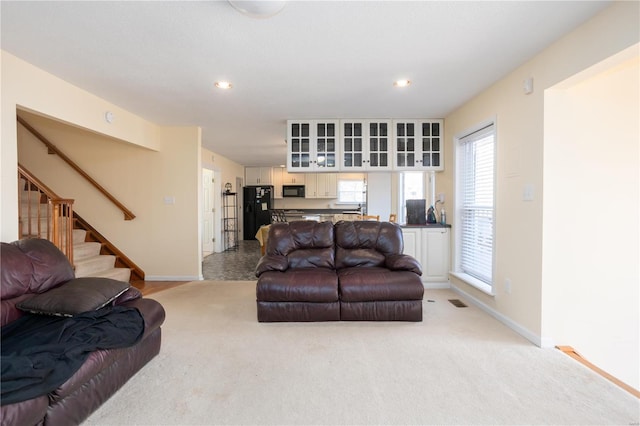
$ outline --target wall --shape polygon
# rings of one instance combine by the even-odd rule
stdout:
[[[244,166],[232,161],[225,157],[217,154],[202,147],[202,167],[220,172],[220,185],[221,191],[224,190],[224,185],[228,182],[232,184],[232,191],[238,193],[238,201],[239,235],[242,235],[242,219],[241,215],[242,211],[241,205],[242,195],[242,191],[238,191],[236,184],[237,178],[244,179]],[[222,207],[222,194],[214,194],[215,210],[214,215],[216,240],[218,243],[216,246],[221,252],[223,248],[222,243],[223,216]]]
[[[198,202],[201,185],[200,144],[200,130],[196,128],[174,128],[160,127],[65,82],[7,53],[2,51],[2,129],[1,158],[2,176],[1,241],[11,241],[18,238],[17,216],[17,140],[16,107],[56,119],[40,120],[40,125],[48,124],[42,133],[64,133],[63,129],[69,130],[73,137],[54,141],[64,150],[78,150],[71,157],[99,181],[104,182],[101,177],[116,171],[104,186],[115,193],[137,217],[131,221],[123,221],[123,215],[99,196],[94,196],[90,202],[84,201],[84,195],[90,191],[81,184],[75,184],[71,191],[58,194],[77,199],[76,211],[92,223],[100,223],[99,230],[144,270],[149,279],[196,279],[200,276],[199,219]],[[75,179],[59,165],[57,156],[45,156],[26,166],[58,191]],[[110,126],[104,119],[104,111],[113,111],[116,119]],[[164,196],[175,197],[175,205],[164,204]],[[41,169],[39,161],[48,166]]]
[[[635,388],[640,390],[640,288],[640,225],[640,86],[639,50],[637,45],[619,55],[612,65],[608,59],[606,68],[595,75],[580,75],[548,90],[545,95],[543,284],[543,332],[561,344],[570,346],[587,359]],[[571,170],[567,172],[566,160],[570,158]]]
[[[454,172],[453,137],[486,120],[496,118],[497,152],[494,295],[489,295],[453,277],[450,281],[454,287],[472,296],[489,310],[522,334],[539,345],[546,346],[553,344],[552,336],[543,335],[542,324],[543,188],[544,114],[544,91],[570,76],[638,42],[639,37],[638,24],[639,4],[635,2],[620,2],[614,4],[534,57],[455,111],[445,117],[445,132],[448,140],[445,146],[445,173],[438,176],[436,192],[453,194]],[[534,92],[528,95],[523,94],[522,81],[530,77],[534,78]],[[449,198],[447,211],[455,229],[456,224],[455,200]],[[523,187],[531,184],[535,191],[533,201],[523,201]],[[504,283],[507,278],[512,282],[511,294],[507,293]],[[456,247],[452,243],[454,256]],[[583,243],[588,244],[586,236]]]

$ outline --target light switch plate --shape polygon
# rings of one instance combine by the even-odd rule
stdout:
[[[534,188],[532,184],[525,184],[523,188],[523,194],[522,196],[524,201],[533,201],[534,199]]]

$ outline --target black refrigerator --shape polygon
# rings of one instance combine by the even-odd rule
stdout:
[[[274,197],[274,186],[245,186],[243,189],[243,240],[254,240],[257,232],[262,225],[271,224],[271,219],[270,209],[273,209]]]

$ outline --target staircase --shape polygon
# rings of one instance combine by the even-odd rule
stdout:
[[[131,268],[115,267],[116,255],[111,255],[101,254],[102,246],[101,242],[86,241],[87,231],[83,229],[73,229],[73,263],[75,267],[76,277],[102,277],[129,282],[131,275]]]
[[[68,208],[63,217],[58,217],[52,213],[50,198],[39,189],[35,189],[33,184],[28,184],[26,179],[20,177],[20,220],[21,238],[43,238],[53,241],[51,229],[53,221],[58,222],[57,228],[61,230],[60,247],[66,247],[68,237],[72,242],[72,263],[75,268],[75,277],[103,277],[127,282],[132,280],[144,280],[144,273],[85,221],[74,212],[72,221],[67,221],[67,216],[73,208]],[[71,233],[66,232],[67,223],[73,223]]]

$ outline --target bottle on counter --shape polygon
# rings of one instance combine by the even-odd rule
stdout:
[[[446,225],[446,213],[444,209],[441,209],[440,218],[440,222],[442,225]]]
[[[437,221],[434,207],[432,206],[430,206],[427,212],[426,222],[429,223],[433,224],[437,223]]]

